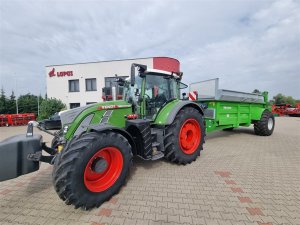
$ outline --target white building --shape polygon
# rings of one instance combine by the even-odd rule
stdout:
[[[165,57],[153,57],[149,58],[144,58],[120,60],[84,63],[57,65],[46,66],[46,70],[47,96],[50,98],[56,98],[61,100],[66,105],[68,109],[102,101],[102,88],[112,86],[115,79],[115,73],[119,76],[130,76],[131,63],[137,63],[146,65],[151,68],[170,70],[175,66],[179,67],[179,63],[176,59]]]

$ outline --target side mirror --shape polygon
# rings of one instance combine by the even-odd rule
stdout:
[[[139,75],[144,73],[147,69],[147,66],[145,65],[137,64],[133,63],[131,66],[131,71],[130,80],[131,86],[134,86],[135,82],[135,76],[136,76],[135,72],[135,68],[138,67]]]
[[[131,86],[134,86],[135,84],[135,70],[136,64],[132,64],[131,66],[131,70],[130,81]]]

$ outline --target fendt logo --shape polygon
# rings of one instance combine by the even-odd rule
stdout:
[[[73,71],[66,71],[56,72],[55,74],[55,68],[54,68],[48,73],[49,77],[57,76],[57,77],[72,76],[73,76]]]

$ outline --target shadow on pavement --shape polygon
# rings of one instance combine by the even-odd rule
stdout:
[[[245,128],[236,128],[236,129],[225,131],[220,131],[214,132],[207,134],[206,139],[207,140],[209,140],[217,138],[226,137],[230,137],[236,135],[242,134],[255,135],[254,131],[253,129]]]

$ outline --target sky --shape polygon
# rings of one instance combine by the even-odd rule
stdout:
[[[187,1],[182,0],[146,1],[70,1],[66,0],[62,1],[28,1],[0,0],[0,87],[4,88],[8,97],[13,89],[17,95],[29,93],[44,95],[46,90],[46,77],[45,66],[51,65],[158,56],[167,56],[177,58],[181,63],[181,69],[184,73],[183,82],[188,83],[219,77],[220,81],[220,88],[239,91],[251,92],[256,89],[269,91],[270,98],[278,93],[282,93],[300,99],[300,1],[286,0],[227,0]]]

